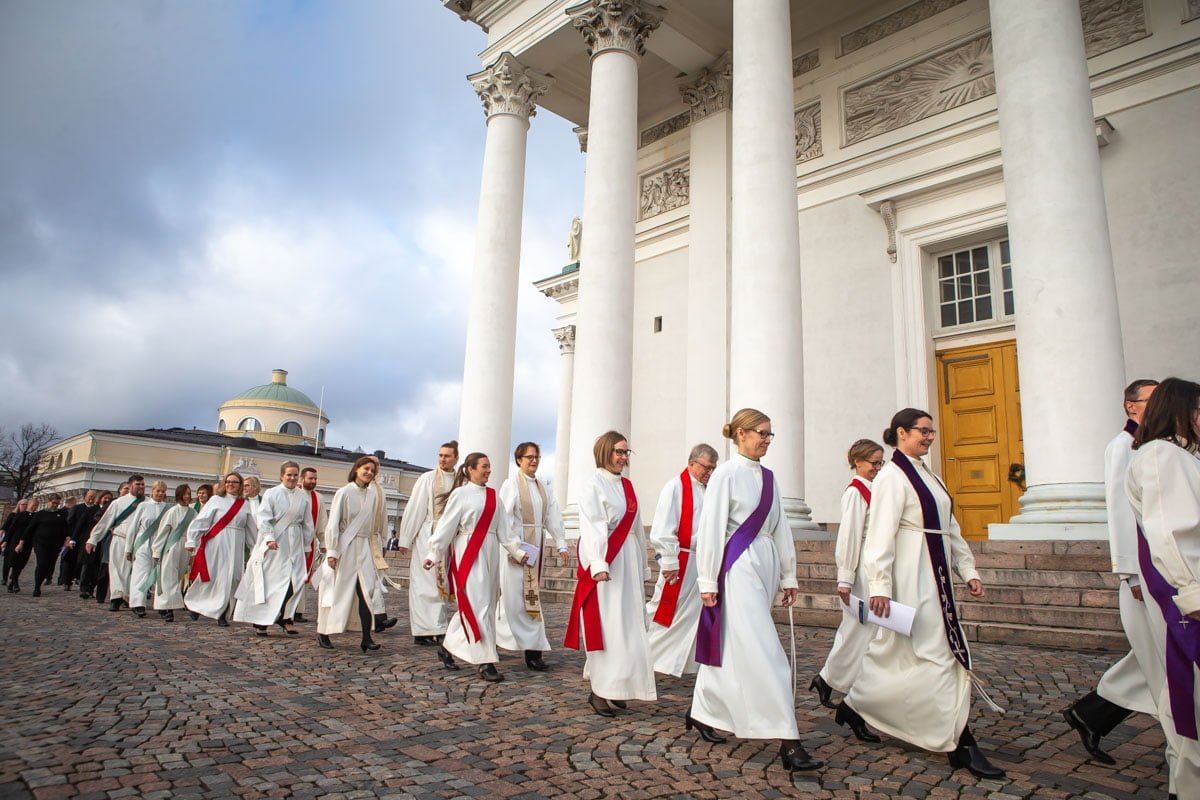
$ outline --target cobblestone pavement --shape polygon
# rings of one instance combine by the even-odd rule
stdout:
[[[1119,770],[1091,764],[1058,712],[1069,700],[1092,688],[1113,655],[976,645],[976,659],[1009,714],[999,717],[976,702],[973,731],[1011,780],[979,781],[964,770],[951,772],[945,758],[890,742],[872,746],[856,742],[802,689],[797,712],[804,744],[828,765],[818,773],[787,773],[773,762],[777,743],[756,740],[709,746],[680,725],[689,700],[691,680],[660,679],[658,703],[634,703],[613,721],[589,713],[579,653],[557,650],[549,655],[552,671],[534,674],[513,654],[503,658],[504,683],[487,685],[467,666],[460,673],[441,670],[431,648],[413,646],[405,622],[377,637],[385,649],[364,656],[353,634],[335,637],[335,652],[317,648],[314,623],[300,625],[301,635],[257,638],[248,625],[220,629],[210,620],[162,623],[153,612],[140,621],[127,611],[118,614],[55,588],[36,600],[28,592],[0,597],[0,798],[358,797],[657,797],[960,798],[1166,798],[1162,735],[1150,719],[1137,714],[1108,738]],[[803,684],[823,660],[833,632],[797,628],[797,650]],[[561,641],[565,607],[550,606],[551,640]]]

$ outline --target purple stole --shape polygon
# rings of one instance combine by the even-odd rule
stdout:
[[[909,458],[897,450],[893,455],[892,461],[908,478],[920,500],[927,548],[938,592],[945,635],[952,654],[964,669],[971,671],[971,659],[954,601],[953,590],[942,534],[928,532],[943,530],[934,496]]]
[[[1144,586],[1155,602],[1163,616],[1166,628],[1165,669],[1170,704],[1176,732],[1181,736],[1194,740],[1198,739],[1194,692],[1195,677],[1193,667],[1200,664],[1200,625],[1179,610],[1173,600],[1179,591],[1169,584],[1153,565],[1148,543],[1140,523],[1137,527],[1139,568]],[[1138,425],[1129,419],[1124,429],[1133,435]],[[1197,628],[1189,628],[1192,623],[1197,624]]]
[[[726,544],[718,579],[718,589],[716,605],[702,607],[696,642],[695,657],[698,663],[717,667],[721,666],[721,617],[726,575],[732,566],[756,538],[765,522],[773,500],[774,480],[772,471],[762,466],[762,488],[759,504],[735,531]]]

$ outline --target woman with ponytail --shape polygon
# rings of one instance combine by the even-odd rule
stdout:
[[[447,575],[457,599],[458,611],[450,620],[442,643],[438,648],[438,655],[446,669],[458,669],[454,656],[478,666],[480,678],[495,683],[504,679],[496,667],[498,660],[495,625],[500,575],[500,547],[504,548],[510,557],[523,565],[528,557],[511,530],[506,511],[498,500],[496,491],[486,486],[491,473],[490,459],[478,452],[469,454],[457,471],[442,514],[430,539],[424,569],[431,570],[445,560],[447,548],[454,544]]]
[[[781,494],[775,476],[761,462],[774,436],[770,418],[755,409],[743,408],[723,427],[722,435],[736,444],[737,452],[715,469],[708,483],[694,547],[702,609],[696,647],[698,671],[691,708],[685,717],[685,728],[695,727],[706,741],[723,741],[713,728],[730,730],[741,739],[781,739],[779,757],[787,770],[818,770],[823,763],[811,757],[800,743],[791,672],[770,613],[777,593],[783,589],[783,606],[791,607],[799,596],[792,534],[781,507]]]

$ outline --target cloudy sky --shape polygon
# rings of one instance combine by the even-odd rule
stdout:
[[[0,287],[5,335],[0,338],[0,428],[47,421],[66,436],[91,428],[215,427],[218,404],[246,388],[268,382],[271,368],[289,369],[289,383],[317,400],[323,388],[331,444],[386,450],[390,455],[430,466],[437,443],[457,434],[464,336],[485,129],[482,107],[463,76],[478,69],[485,34],[432,0],[0,0]],[[514,435],[553,445],[559,356],[551,333],[556,306],[529,285],[563,267],[570,217],[581,210],[583,161],[569,123],[542,110],[531,125],[526,186]]]

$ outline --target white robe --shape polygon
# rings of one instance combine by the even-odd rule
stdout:
[[[526,567],[504,554],[500,559],[500,596],[496,626],[496,639],[498,647],[507,650],[547,651],[551,649],[545,630],[545,606],[540,619],[533,619],[525,609],[524,584]],[[541,553],[540,558],[546,558],[544,551],[545,537],[548,530],[558,552],[566,552],[567,546],[562,519],[552,491],[542,484],[546,491],[547,503],[544,509],[536,486],[529,486],[532,516],[535,521],[531,534]],[[513,535],[519,542],[525,540],[525,531],[520,505],[520,494],[517,481],[523,479],[523,473],[519,472],[504,482],[499,491],[499,501],[508,516]],[[541,563],[530,568],[539,573]]]
[[[869,510],[867,503],[855,486],[849,486],[843,494],[841,505],[842,511],[835,550],[838,586],[849,584],[853,595],[864,600],[868,598],[866,576],[860,566],[862,547],[866,535]],[[860,622],[856,613],[848,613],[848,607],[838,601],[843,615],[832,646],[819,675],[838,692],[847,693],[855,681],[868,646],[879,630],[878,626]],[[872,485],[870,480],[858,477],[869,491]]]
[[[155,585],[154,608],[160,611],[179,609],[184,608],[182,584],[190,567],[190,561],[186,549],[186,533],[170,548],[166,549],[167,539],[171,532],[185,517],[191,507],[176,505],[169,510],[160,523],[151,543],[152,556],[158,564],[159,578]]]
[[[794,545],[790,529],[781,507],[781,491],[776,480],[770,510],[756,537],[727,573],[721,603],[721,667],[699,664],[690,715],[702,723],[733,732],[738,738],[795,740],[799,739],[791,671],[770,612],[779,589],[797,588]],[[763,476],[761,463],[735,453],[715,470],[709,480],[694,546],[699,593],[717,592],[720,569],[727,540],[760,504]]]
[[[1145,535],[1154,567],[1167,583],[1178,590],[1173,603],[1182,614],[1200,612],[1200,458],[1171,442],[1156,440],[1144,444],[1136,451],[1128,469],[1126,487],[1128,498]],[[1165,679],[1155,687],[1160,723],[1169,747],[1175,755],[1171,778],[1178,798],[1200,798],[1200,742],[1182,737],[1176,732],[1168,688]],[[1145,603],[1150,613],[1151,629],[1159,660],[1159,668],[1165,676],[1166,622],[1158,605],[1146,591]],[[1192,667],[1195,684],[1193,707],[1200,718],[1200,670]],[[1146,579],[1139,569],[1140,584],[1146,589]]]
[[[259,625],[272,625],[281,614],[284,619],[291,619],[298,597],[297,593],[306,576],[303,542],[312,529],[309,494],[298,488],[290,490],[280,484],[264,493],[255,516],[259,536],[245,567],[245,573],[238,589],[233,620]],[[293,593],[284,609],[284,601],[290,586]],[[271,542],[278,546],[274,551],[267,547]]]
[[[969,717],[972,687],[970,675],[955,658],[946,639],[940,602],[927,548],[922,510],[915,490],[903,471],[889,460],[874,480],[867,535],[859,568],[866,573],[868,596],[885,596],[916,609],[911,638],[881,628],[869,645],[860,671],[848,695],[846,702],[877,730],[933,752],[953,751]],[[972,554],[953,515],[950,496],[921,460],[911,460],[935,499],[944,533],[940,538],[948,563],[964,582],[978,578]]]
[[[513,532],[504,506],[497,497],[496,509],[475,561],[466,578],[466,591],[480,634],[478,642],[468,631],[467,624],[461,613],[462,602],[459,598],[459,612],[450,619],[442,645],[454,656],[472,664],[492,664],[497,662],[495,619],[500,588],[499,583],[501,547],[511,556],[519,559],[522,553],[519,543]],[[455,562],[461,565],[467,545],[483,511],[485,500],[485,488],[473,483],[467,483],[451,493],[442,516],[428,543],[429,558],[438,563],[446,563],[446,549],[453,545]]]
[[[445,631],[452,615],[449,600],[439,594],[435,571],[425,571],[422,566],[428,555],[428,541],[432,532],[434,513],[434,479],[440,470],[435,470],[422,475],[415,483],[401,523],[399,534],[400,546],[411,551],[409,578],[409,619],[412,636],[438,636]],[[448,491],[454,480],[453,472],[441,472],[443,491]]]
[[[325,532],[325,557],[338,559],[337,568],[330,571],[326,564],[318,573],[318,632],[322,634],[337,634],[348,630],[357,631],[361,628],[358,616],[357,587],[361,584],[364,600],[372,614],[381,612],[372,606],[373,588],[377,579],[376,570],[370,540],[378,527],[377,496],[374,485],[360,487],[353,481],[335,492]],[[365,504],[368,508],[367,522],[360,527],[355,537],[343,543],[342,533],[350,526]]]
[[[146,608],[149,591],[139,591],[139,587],[147,581],[153,572],[152,538],[155,531],[149,529],[168,508],[167,503],[148,500],[141,503],[130,519],[130,527],[126,542],[127,558],[132,555],[127,592],[128,602],[132,608]]]
[[[586,651],[586,631],[580,624],[580,642],[586,653],[584,677],[590,679],[591,689],[597,696],[612,700],[656,700],[655,678],[650,653],[645,610],[644,582],[647,577],[646,548],[644,529],[639,511],[635,512],[632,528],[612,563],[605,562],[609,536],[626,513],[627,507],[620,475],[598,468],[582,490],[579,500],[580,536],[578,546],[579,564],[593,576],[606,571],[611,580],[597,583],[595,591],[600,612],[604,650]]]
[[[666,583],[661,572],[679,569],[681,550],[678,535],[683,499],[683,488],[680,477],[676,476],[666,484],[660,494],[650,532],[650,542],[657,555],[660,572],[652,598],[645,607],[649,623],[648,637],[655,672],[679,676],[696,673],[695,641],[702,604],[696,582],[696,559],[689,554],[687,567],[679,577],[681,581],[674,617],[669,628],[654,621]],[[703,506],[705,486],[689,474],[692,492],[691,549],[695,546],[695,539]]]
[[[185,597],[185,607],[191,611],[215,619],[220,617],[233,601],[244,570],[245,541],[257,536],[257,526],[249,503],[244,503],[228,525],[205,544],[205,553],[210,579],[207,583],[198,578],[191,583]],[[186,536],[187,547],[195,552],[201,539],[229,510],[238,498],[228,496],[222,497],[214,496],[207,502],[189,526]]]
[[[91,531],[88,543],[98,547],[106,535],[111,533],[108,556],[109,586],[109,600],[127,599],[129,593],[129,578],[132,565],[126,559],[127,535],[131,529],[131,523],[136,510],[114,527],[113,523],[137,498],[130,493],[112,501]]]
[[[314,490],[310,493],[306,492],[309,505],[308,518],[313,522],[313,526],[306,534],[301,546],[302,550],[302,559],[307,565],[307,557],[315,538],[317,541],[317,551],[313,557],[313,566],[318,568],[321,557],[319,536],[318,538],[317,533],[324,530],[327,520],[327,510],[318,492]],[[307,594],[312,581],[307,579],[301,585],[296,594],[294,606],[289,602],[294,617],[295,612],[304,613]],[[314,522],[311,511],[312,495],[317,496],[317,517]]]

